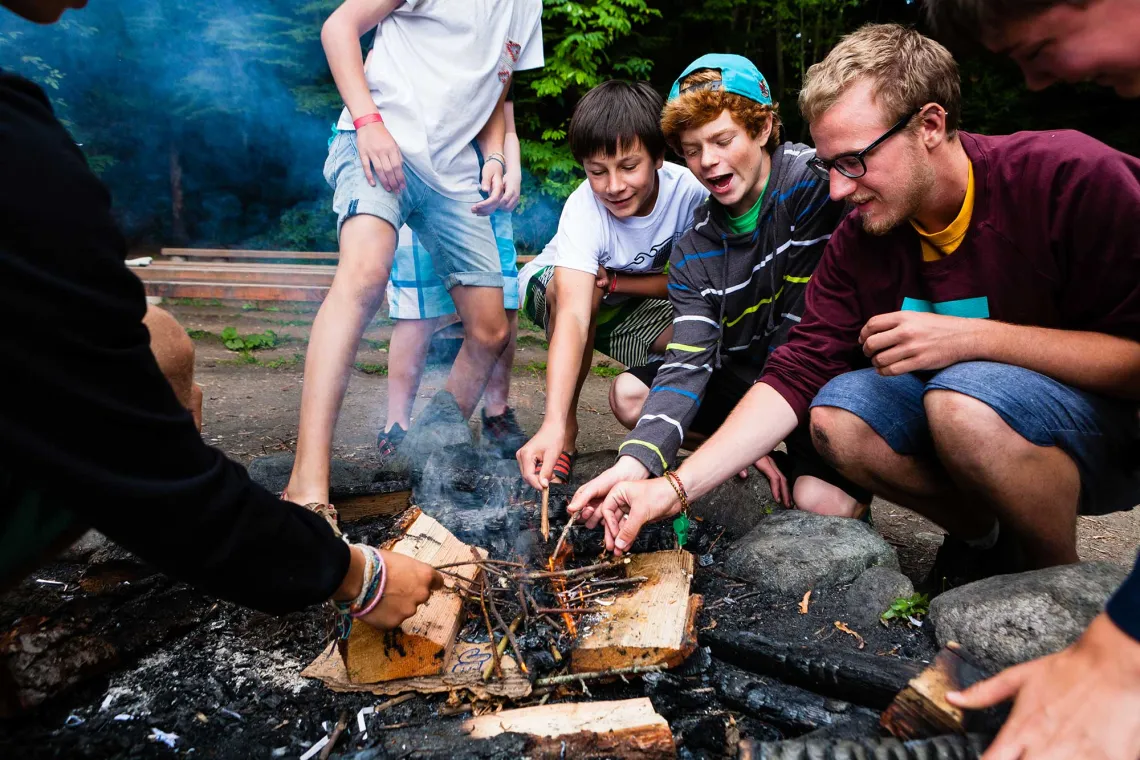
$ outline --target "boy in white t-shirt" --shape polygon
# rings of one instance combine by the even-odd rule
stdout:
[[[650,356],[663,354],[672,332],[673,310],[667,298],[665,269],[675,240],[691,225],[694,210],[709,194],[687,168],[664,162],[666,144],[659,123],[663,100],[648,84],[610,80],[589,91],[576,106],[569,128],[570,149],[586,171],[587,180],[567,198],[554,239],[518,276],[523,310],[550,335],[545,418],[539,432],[516,454],[523,477],[537,488],[569,479],[576,451],[578,399],[595,349],[630,367],[644,364]]]
[[[541,0],[347,0],[326,20],[321,36],[333,77],[346,105],[325,165],[325,177],[333,188],[341,257],[333,283],[313,325],[306,361],[296,459],[285,497],[336,519],[327,497],[332,435],[360,337],[383,299],[399,229],[405,223],[417,232],[464,322],[466,338],[444,390],[432,402],[432,418],[466,418],[471,414],[508,339],[498,249],[488,216],[501,204],[505,168],[503,103],[513,72],[542,66]],[[366,67],[362,59],[359,38],[374,27],[377,35]],[[480,172],[475,142],[486,160]]]

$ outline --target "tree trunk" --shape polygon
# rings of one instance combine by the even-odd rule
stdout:
[[[176,141],[172,140],[170,145],[169,154],[171,201],[171,230],[173,242],[177,245],[185,245],[189,239],[184,217],[184,200],[180,152]]]

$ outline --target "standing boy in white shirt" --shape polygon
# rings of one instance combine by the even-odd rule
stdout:
[[[433,400],[434,416],[469,417],[508,338],[498,251],[488,215],[499,206],[503,190],[504,96],[514,71],[542,66],[541,0],[347,0],[326,20],[321,36],[332,74],[346,105],[325,166],[325,177],[333,187],[341,255],[335,279],[313,325],[306,362],[296,458],[286,497],[334,519],[335,511],[327,501],[332,435],[362,332],[382,301],[401,225],[405,222],[418,233],[465,324],[466,338],[445,388]],[[367,68],[362,61],[359,38],[374,27],[377,35]],[[487,160],[480,175],[474,140]]]
[[[525,313],[550,334],[545,421],[539,431],[517,454],[522,476],[536,488],[545,488],[554,476],[557,482],[568,482],[576,452],[578,398],[595,349],[630,367],[644,364],[649,356],[663,353],[670,337],[673,311],[667,297],[665,270],[674,241],[690,226],[695,208],[707,197],[707,192],[687,168],[664,162],[666,144],[660,128],[661,98],[648,84],[609,80],[588,92],[575,108],[568,134],[571,150],[586,172],[587,180],[567,199],[555,236],[539,256],[520,272],[519,287]]]

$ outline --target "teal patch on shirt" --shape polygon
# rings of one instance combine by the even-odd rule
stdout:
[[[969,318],[990,318],[987,296],[962,299],[943,302],[932,302],[924,299],[904,298],[901,309],[903,311],[934,313],[942,315]]]

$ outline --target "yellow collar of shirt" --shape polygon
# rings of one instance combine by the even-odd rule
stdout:
[[[966,235],[971,220],[974,203],[974,173],[971,161],[969,168],[967,190],[962,206],[956,218],[943,230],[931,233],[926,231],[914,219],[910,220],[920,239],[924,262],[936,261],[955,252]]]

